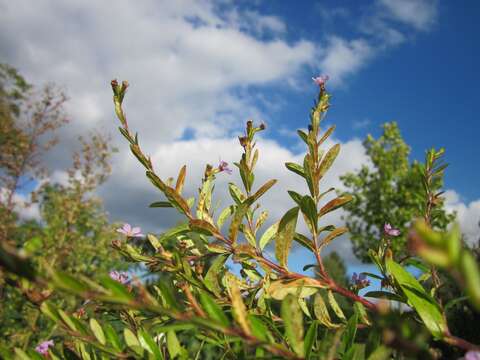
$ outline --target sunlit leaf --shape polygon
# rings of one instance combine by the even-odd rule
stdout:
[[[289,342],[292,348],[297,355],[303,357],[305,351],[303,338],[304,334],[303,321],[303,313],[297,300],[295,296],[289,294],[282,302],[281,311],[281,315],[284,322],[285,330],[285,335]]]
[[[442,338],[445,334],[447,330],[447,326],[444,318],[438,305],[432,297],[427,293],[419,282],[408,272],[400,265],[390,259],[386,261],[387,270],[393,277],[407,298],[412,307],[416,310],[425,325],[436,338]]]
[[[280,266],[286,267],[287,265],[288,257],[295,232],[299,208],[298,207],[294,207],[285,214],[280,221],[276,237],[275,245],[275,253],[276,257],[279,262]]]

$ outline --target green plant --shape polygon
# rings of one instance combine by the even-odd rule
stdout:
[[[186,221],[160,235],[147,234],[145,244],[133,239],[139,232],[126,226],[121,229],[126,239],[113,241],[112,246],[131,264],[142,263],[158,280],[143,282],[118,272],[103,276],[98,282],[81,275],[71,275],[45,263],[35,273],[28,261],[13,254],[0,253],[0,263],[12,273],[40,286],[73,294],[88,301],[81,315],[69,313],[47,301],[40,304],[41,311],[58,324],[58,331],[52,337],[53,343],[42,343],[37,350],[54,358],[136,358],[159,359],[215,358],[230,359],[246,358],[335,359],[437,358],[442,355],[430,343],[431,338],[462,350],[479,351],[478,346],[450,334],[442,306],[422,283],[422,275],[418,280],[395,259],[392,244],[397,231],[387,226],[377,249],[368,253],[379,270],[377,274],[359,274],[351,286],[330,274],[322,256],[323,249],[348,230],[323,223],[323,216],[345,205],[353,198],[347,195],[334,196],[333,189],[323,190],[319,185],[341,149],[338,144],[324,152],[322,146],[335,127],[321,133],[320,123],[330,105],[324,77],[314,79],[321,89],[311,113],[308,132],[297,131],[307,148],[303,164],[287,163],[286,168],[304,178],[309,191],[306,195],[289,191],[294,206],[269,228],[262,230],[268,214],[260,209],[258,201],[277,181],[271,180],[260,186],[255,186],[254,169],[260,157],[253,138],[266,127],[247,122],[245,134],[238,138],[243,152],[236,165],[240,173],[243,189],[233,183],[229,185],[232,202],[216,218],[211,210],[215,179],[220,173],[230,171],[224,161],[217,166],[207,165],[197,199],[182,196],[187,170],[181,166],[177,180],[165,180],[155,171],[151,160],[142,150],[137,134],[132,132],[121,106],[129,84],[112,81],[115,109],[121,125],[119,130],[129,143],[131,151],[144,167],[148,178],[165,198],[150,205],[181,213]],[[288,270],[288,259],[294,242],[314,253],[317,269],[314,277]],[[367,277],[380,279],[385,289],[362,296],[358,291],[368,282]],[[40,358],[37,352],[17,348],[14,353],[21,358]],[[297,233],[298,216],[303,217],[310,234]],[[228,261],[236,262],[241,268],[238,274],[229,270]],[[275,261],[265,255],[267,245],[275,248]],[[349,309],[339,306],[336,295],[347,299]],[[417,266],[429,273],[421,258],[416,258]],[[392,304],[391,300],[410,307],[410,312]],[[472,279],[473,286],[480,286],[477,278]],[[431,220],[433,212],[428,211],[425,216]]]

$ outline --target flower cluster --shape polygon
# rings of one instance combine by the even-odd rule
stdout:
[[[393,228],[391,224],[387,223],[385,223],[384,226],[384,233],[389,236],[396,237],[400,235],[400,230]]]
[[[122,284],[125,284],[129,282],[130,280],[130,278],[127,272],[121,271],[112,270],[109,274],[110,278]]]
[[[48,355],[49,348],[54,346],[54,341],[52,340],[48,340],[40,343],[35,349],[36,352],[44,356]]]
[[[366,287],[370,285],[370,281],[369,281],[364,273],[356,274],[358,273],[354,272],[351,279],[352,282],[357,289],[361,289]]]
[[[313,77],[312,76],[312,80],[319,86],[324,86],[327,81],[329,80],[329,76],[327,75],[319,75],[321,76]]]
[[[228,163],[222,160],[221,160],[218,166],[219,173],[224,171],[228,174],[230,175],[232,174],[232,170],[228,167]]]

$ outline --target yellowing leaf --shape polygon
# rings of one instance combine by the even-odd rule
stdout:
[[[241,293],[237,283],[234,277],[229,276],[227,277],[229,294],[231,299],[232,305],[233,316],[235,320],[240,326],[243,331],[247,334],[251,334],[250,325],[247,316],[247,310],[243,301]]]
[[[288,257],[293,239],[294,238],[298,215],[299,209],[298,207],[294,207],[285,214],[280,221],[276,238],[275,247],[275,253],[276,257],[279,262],[280,266],[285,267],[287,266]]]
[[[303,313],[297,300],[295,296],[289,295],[282,301],[281,312],[281,316],[284,322],[285,328],[285,335],[294,351],[298,356],[303,357],[304,355],[304,343],[303,339],[304,335],[303,320]]]

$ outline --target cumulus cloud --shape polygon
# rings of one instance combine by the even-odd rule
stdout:
[[[53,172],[52,179],[65,181],[63,170],[70,164],[70,155],[77,135],[95,127],[111,132],[115,131],[109,81],[116,77],[129,80],[131,86],[125,101],[125,107],[131,127],[139,132],[141,144],[151,156],[161,177],[176,176],[181,165],[188,164],[187,194],[193,195],[199,186],[205,163],[217,164],[220,158],[232,163],[237,158],[240,149],[235,138],[247,118],[270,121],[261,106],[269,101],[261,96],[261,86],[278,83],[295,84],[298,77],[313,68],[330,75],[334,86],[343,83],[375,58],[380,50],[403,41],[403,34],[391,24],[387,17],[421,30],[428,20],[407,22],[407,10],[397,9],[386,0],[375,11],[382,11],[382,26],[388,25],[389,40],[378,41],[365,31],[350,39],[331,33],[323,41],[316,43],[292,34],[284,19],[252,10],[245,11],[235,7],[221,8],[216,2],[187,0],[169,1],[109,2],[89,0],[56,1],[52,0],[0,0],[0,46],[5,61],[14,65],[32,82],[37,84],[52,81],[64,87],[70,97],[67,110],[72,117],[72,124],[62,130],[60,145],[50,154],[48,160]],[[144,176],[142,169],[122,143],[119,153],[115,155],[112,178],[99,189],[113,220],[126,221],[144,226],[145,230],[158,231],[179,220],[173,211],[147,208],[148,203],[159,200],[160,195]],[[283,165],[285,161],[301,162],[302,154],[271,139],[260,139],[258,143],[262,155],[258,167],[256,185],[261,184],[272,177],[280,180],[271,193],[265,196],[263,203],[271,212],[271,219],[277,219],[293,204],[286,193],[286,189],[305,187],[298,177],[288,172]],[[339,186],[338,175],[361,166],[366,160],[360,140],[343,141],[343,150],[323,186]],[[240,182],[238,176],[228,177],[222,173],[217,189],[225,188],[228,181]],[[342,255],[351,254],[347,239],[337,242],[342,250]],[[218,191],[217,198],[222,205],[227,205],[228,193]],[[252,86],[260,87],[260,94],[253,95],[244,90]],[[341,215],[337,213],[327,220],[339,225]],[[348,11],[338,10],[336,15],[344,19],[351,15]],[[113,140],[118,144],[122,138],[117,133]],[[193,133],[192,139],[185,140],[185,133]]]
[[[404,0],[400,1],[394,0],[379,0],[380,4],[385,8],[389,16],[396,20],[412,26],[418,30],[428,30],[435,24],[438,14],[438,0]]]
[[[17,193],[13,195],[14,212],[15,211],[21,220],[40,220],[40,210],[38,204],[34,203],[32,204],[29,198],[28,194]],[[2,202],[6,202],[6,197],[8,193],[5,188],[0,188],[0,199]]]
[[[480,238],[480,199],[475,200],[468,203],[462,202],[461,196],[454,190],[449,190],[445,192],[445,206],[448,211],[455,211],[457,215],[457,220],[466,239],[471,245],[476,245]]]
[[[347,76],[358,71],[360,69],[375,55],[375,48],[372,47],[369,42],[363,39],[348,40],[335,36],[333,36],[328,39],[328,43],[325,50],[325,55],[319,64],[323,72],[330,75],[334,85],[342,83]]]

